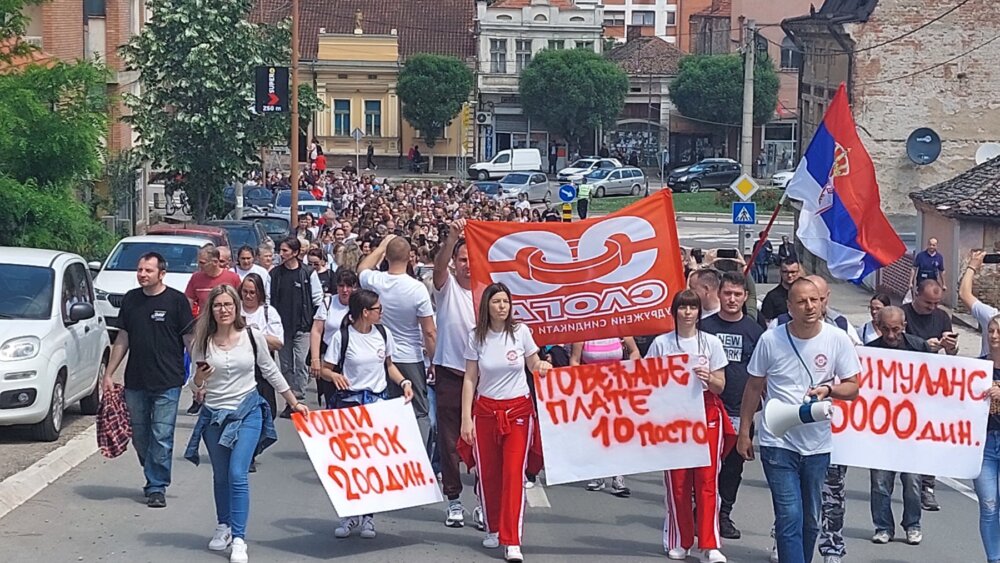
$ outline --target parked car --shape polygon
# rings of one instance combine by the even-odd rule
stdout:
[[[495,199],[501,198],[502,189],[499,181],[475,181],[470,183],[465,193],[466,200],[473,193],[477,191],[483,193],[489,197]]]
[[[646,180],[642,170],[634,167],[624,167],[616,169],[597,169],[586,176],[585,181],[592,186],[593,197],[600,198],[609,195],[639,195],[645,190]]]
[[[794,170],[783,170],[774,173],[771,178],[771,185],[776,188],[785,189],[794,174]]]
[[[501,198],[505,200],[517,200],[521,193],[527,193],[529,202],[540,201],[548,204],[552,199],[552,193],[547,176],[540,172],[520,173],[510,173],[500,179],[499,183],[501,187]]]
[[[542,169],[541,153],[536,148],[518,148],[516,149],[507,149],[499,151],[490,161],[474,163],[469,167],[468,174],[469,178],[481,180],[487,180],[500,177],[512,172],[528,172]]]
[[[323,215],[327,210],[332,209],[332,203],[327,201],[306,200],[306,201],[298,201],[299,214],[312,213],[313,217],[317,219]]]
[[[269,208],[273,199],[273,195],[270,189],[258,186],[244,186],[244,207],[251,207],[261,209]],[[225,203],[226,209],[231,209],[236,207],[236,191],[235,186],[227,186],[223,192],[223,198]]]
[[[590,157],[578,159],[567,167],[560,170],[557,176],[558,180],[562,182],[582,180],[585,176],[598,169],[611,169],[620,168],[624,165],[618,160],[613,158],[607,158]]]
[[[688,167],[682,167],[674,170],[668,175],[667,184],[673,192],[689,191],[693,193],[697,192],[704,188],[718,188],[728,186],[742,174],[740,164],[731,159],[706,159]]]
[[[150,252],[156,252],[163,256],[167,263],[167,273],[164,280],[166,285],[183,292],[191,276],[198,268],[198,252],[202,246],[211,241],[206,237],[146,235],[123,238],[116,245],[105,262],[93,262],[89,264],[91,271],[98,271],[94,281],[97,312],[104,317],[112,340],[116,336],[119,329],[119,309],[125,293],[138,286],[136,271],[139,259],[143,255]]]
[[[289,216],[287,215],[279,215],[275,213],[265,212],[243,213],[243,219],[254,221],[261,225],[272,241],[276,244],[288,237],[291,230]]]
[[[275,193],[271,206],[271,213],[288,216],[291,209],[291,190],[283,190]],[[305,190],[299,190],[298,195],[299,202],[306,201],[315,201],[316,199],[311,193]]]
[[[230,240],[227,231],[219,226],[205,225],[201,225],[190,223],[158,223],[147,228],[147,234],[151,235],[166,236],[191,236],[209,239],[210,242],[217,246],[231,246]]]
[[[265,244],[271,244],[272,240],[267,233],[263,226],[257,222],[249,219],[242,220],[217,220],[209,221],[208,225],[219,227],[223,229],[227,232],[230,243],[230,248],[235,259],[238,248],[248,245],[255,249]]]
[[[31,425],[32,432],[38,440],[55,441],[60,436],[65,408],[77,402],[84,415],[96,415],[100,403],[101,383],[110,355],[110,342],[104,319],[96,313],[94,287],[86,262],[78,255],[58,251],[9,247],[0,249],[0,379],[0,426]]]

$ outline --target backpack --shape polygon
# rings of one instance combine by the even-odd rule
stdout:
[[[334,365],[334,371],[343,374],[343,364],[345,360],[348,347],[349,335],[349,325],[342,325],[340,329],[341,342],[339,359],[338,363]],[[372,325],[377,329],[383,340],[383,342],[387,344],[387,336],[385,327],[380,324]]]

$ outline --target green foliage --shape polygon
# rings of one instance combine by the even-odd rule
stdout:
[[[23,183],[32,178],[40,188],[77,182],[97,176],[102,168],[100,145],[107,129],[107,113],[108,101],[104,93],[107,73],[103,67],[85,61],[71,64],[57,63],[53,67],[30,66],[19,72],[0,75],[0,146],[0,175],[7,175]]]
[[[762,188],[755,193],[752,199],[757,205],[757,210],[771,212],[778,205],[784,192],[778,188]],[[716,205],[729,209],[732,203],[738,201],[742,201],[739,197],[733,190],[726,188],[720,188],[715,197],[715,201]]]
[[[200,222],[207,218],[213,195],[221,195],[224,184],[259,166],[259,150],[261,146],[288,141],[290,126],[289,115],[257,115],[251,109],[253,102],[254,68],[261,65],[290,63],[290,35],[287,24],[280,26],[250,23],[247,19],[253,0],[228,0],[224,2],[208,2],[204,0],[147,0],[146,5],[155,16],[120,51],[128,69],[138,71],[144,88],[139,96],[126,95],[124,100],[133,113],[127,118],[141,138],[140,154],[158,167],[183,176],[182,186],[191,201],[195,219]],[[300,88],[300,111],[303,116],[310,115],[322,105],[310,89]]]
[[[681,114],[691,118],[727,124],[737,127],[742,125],[743,87],[743,57],[738,54],[721,55],[691,55],[681,59],[678,74],[669,86],[669,95]],[[754,124],[760,125],[769,122],[776,108],[779,85],[779,79],[771,60],[766,57],[759,57],[755,66],[754,85]]]
[[[94,221],[87,207],[76,200],[71,190],[54,186],[42,190],[32,181],[21,183],[13,179],[0,177],[0,245],[64,250],[77,253],[88,259],[103,259],[110,251],[115,241],[114,237],[98,222]]]
[[[461,111],[462,105],[467,101],[473,86],[474,75],[458,58],[432,54],[417,54],[408,59],[400,72],[397,89],[402,105],[402,114],[406,120],[423,134],[424,139],[428,146],[433,147],[442,130]]]
[[[616,65],[591,51],[580,49],[554,50],[546,49],[537,54],[520,75],[520,92],[522,107],[531,120],[543,122],[550,132],[577,145],[585,134],[601,126],[606,128],[613,125],[624,105],[629,86],[627,75]]]
[[[0,42],[12,39],[18,39],[24,35],[30,22],[29,18],[25,14],[24,7],[40,4],[43,0],[0,0]],[[0,63],[9,63],[13,58],[30,53],[34,49],[31,45],[21,41],[16,41],[8,53],[0,53]]]

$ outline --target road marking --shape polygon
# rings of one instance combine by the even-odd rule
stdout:
[[[534,508],[552,508],[543,486],[539,483],[536,483],[534,487],[526,490],[525,492],[528,505]]]
[[[34,496],[67,472],[81,463],[97,451],[96,434],[96,424],[91,426],[70,440],[64,445],[51,452],[29,467],[7,478],[0,483],[0,519]]]
[[[974,490],[962,483],[954,479],[946,477],[938,477],[937,479],[954,490],[978,503],[978,498]]]

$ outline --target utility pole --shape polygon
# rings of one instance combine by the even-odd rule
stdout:
[[[298,93],[299,75],[298,71],[299,65],[299,0],[291,0],[291,71],[290,116],[291,126],[290,149],[290,174],[291,192],[290,225],[297,225],[299,178],[298,160],[299,150],[299,114]]]
[[[756,53],[756,25],[754,20],[746,20],[746,36],[748,40],[745,47],[743,107],[741,137],[740,161],[744,173],[752,174],[753,168],[753,134],[754,76]],[[740,224],[738,230],[739,243],[738,247],[742,255],[747,253],[746,240],[747,230],[745,225]]]

